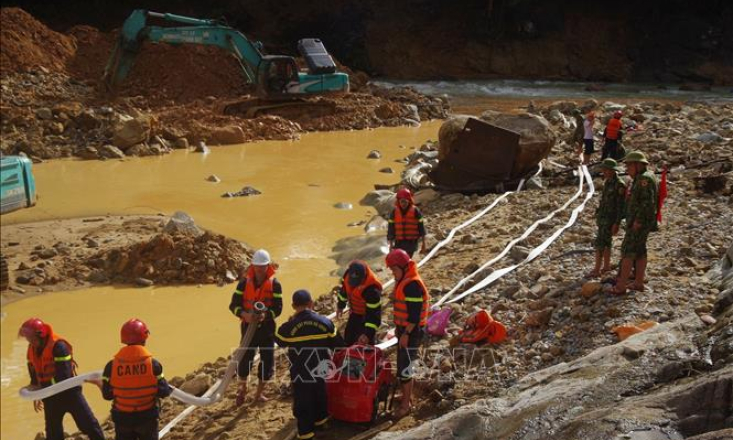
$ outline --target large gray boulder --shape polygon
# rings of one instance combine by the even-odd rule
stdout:
[[[395,201],[395,193],[388,190],[376,190],[368,193],[360,200],[359,204],[362,206],[369,206],[374,207],[377,212],[383,217],[387,218],[393,208]]]
[[[172,235],[177,234],[181,234],[197,236],[201,235],[203,232],[195,223],[193,218],[186,213],[181,211],[177,211],[173,215],[164,228],[163,232]]]

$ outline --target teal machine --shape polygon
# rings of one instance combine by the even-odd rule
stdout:
[[[37,197],[35,183],[32,171],[32,163],[28,158],[19,156],[5,156],[0,159],[0,214],[5,214],[9,212],[28,207],[35,206]]]
[[[131,70],[136,56],[145,41],[173,44],[195,44],[215,46],[230,52],[236,57],[248,82],[256,85],[257,95],[260,99],[277,100],[284,100],[318,94],[349,91],[349,78],[347,74],[336,71],[335,65],[326,52],[325,56],[332,62],[324,68],[314,68],[312,63],[308,62],[309,68],[308,72],[300,72],[293,57],[280,55],[263,55],[261,42],[252,43],[240,32],[217,20],[200,19],[165,13],[159,13],[142,10],[134,10],[124,23],[116,46],[108,62],[103,79],[108,88],[112,90],[124,80]],[[185,25],[168,27],[153,26],[146,24],[149,17]],[[304,54],[306,61],[310,61],[308,54]]]

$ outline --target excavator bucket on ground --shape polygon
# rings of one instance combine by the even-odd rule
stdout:
[[[512,180],[511,174],[515,160],[518,154],[520,134],[474,118],[469,118],[457,138],[448,151],[444,151],[438,166],[429,174],[438,189],[456,191],[488,191],[503,190],[503,186]]]

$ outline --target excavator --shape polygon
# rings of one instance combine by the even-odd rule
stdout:
[[[226,114],[254,117],[270,110],[296,106],[319,106],[305,97],[336,93],[349,92],[349,76],[345,73],[336,71],[336,65],[319,39],[303,39],[299,41],[298,48],[308,67],[308,72],[301,72],[293,57],[282,55],[263,55],[261,42],[252,42],[242,33],[219,20],[194,18],[168,13],[160,13],[139,9],[133,11],[123,24],[119,38],[105,68],[103,82],[109,91],[114,91],[127,77],[144,42],[179,44],[195,44],[215,46],[230,52],[238,61],[248,83],[255,85],[255,98],[227,103],[222,110]],[[148,25],[148,18],[160,19],[181,25],[168,27]]]

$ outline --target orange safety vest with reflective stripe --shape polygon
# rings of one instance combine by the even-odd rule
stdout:
[[[397,284],[395,288],[393,311],[395,325],[405,327],[409,324],[408,319],[408,311],[407,302],[416,301],[422,302],[422,308],[420,318],[419,326],[426,326],[429,308],[429,296],[428,291],[425,285],[417,271],[417,265],[414,261],[410,261],[406,272],[401,280]],[[412,281],[417,281],[422,289],[423,295],[421,299],[413,298],[407,298],[403,289]]]
[[[123,412],[139,412],[154,408],[158,389],[158,380],[153,371],[152,356],[143,345],[129,345],[124,347],[115,355],[112,365],[111,375],[109,382],[113,392],[113,407],[117,410]]]
[[[416,214],[416,209],[414,205],[410,205],[406,212],[403,215],[402,210],[399,206],[395,206],[394,215],[395,237],[396,241],[409,240],[416,240],[420,238],[419,230],[418,227],[419,221]]]
[[[614,140],[618,139],[618,134],[622,127],[621,120],[616,118],[612,118],[607,124],[605,137],[608,139]]]
[[[348,273],[344,275],[343,281],[343,285],[348,297],[351,312],[358,315],[366,315],[366,307],[377,307],[380,305],[368,305],[363,297],[364,290],[371,286],[376,286],[381,292],[382,288],[382,285],[376,277],[369,266],[365,264],[363,264],[366,268],[367,273],[364,281],[359,285],[353,288],[348,282]]]
[[[243,293],[243,303],[242,307],[245,312],[250,313],[254,313],[254,304],[257,302],[261,302],[266,306],[268,310],[273,307],[274,303],[273,282],[275,272],[272,266],[268,266],[266,277],[266,280],[258,287],[255,286],[255,280],[254,269],[251,265],[247,271],[245,289]]]
[[[42,386],[48,386],[55,383],[55,361],[71,361],[73,365],[73,350],[71,345],[62,337],[54,333],[50,325],[46,324],[49,330],[49,335],[47,336],[46,343],[39,356],[33,346],[29,344],[27,352],[27,359],[33,367],[37,383]],[[62,359],[54,359],[53,350],[57,342],[62,341],[67,345],[70,354]],[[72,376],[76,375],[75,363],[72,369]]]

